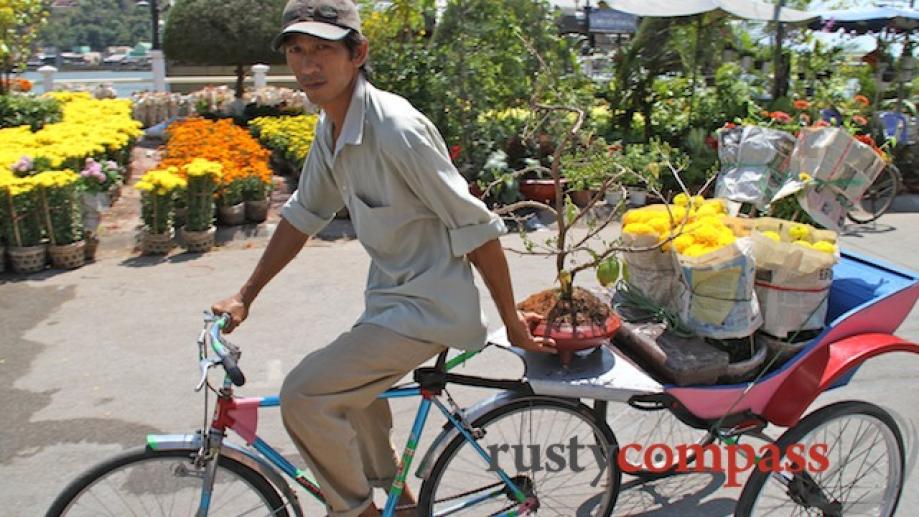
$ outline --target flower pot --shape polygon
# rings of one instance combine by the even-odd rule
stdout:
[[[596,194],[594,191],[586,190],[578,190],[576,191],[572,191],[568,193],[573,203],[577,206],[582,208],[587,206],[592,198]]]
[[[620,326],[620,319],[612,313],[607,319],[603,326],[595,325],[579,325],[573,328],[567,324],[553,324],[552,329],[547,329],[545,322],[541,323],[532,331],[532,335],[538,337],[549,337],[555,341],[558,354],[563,366],[568,367],[575,351],[595,348],[607,341],[617,332]]]
[[[556,200],[555,183],[553,179],[524,179],[519,182],[519,190],[525,199],[544,203],[549,205],[554,206]],[[561,185],[563,189],[567,183],[565,179],[561,179]]]
[[[231,206],[218,206],[218,219],[222,224],[231,226],[244,224],[246,218],[245,207],[245,203],[242,202]]]
[[[145,229],[142,236],[142,253],[145,255],[166,255],[173,247],[171,232],[161,233],[162,234],[151,233]]]
[[[264,222],[267,218],[269,207],[269,199],[263,199],[254,201],[250,200],[245,201],[245,219],[254,223],[259,223]]]
[[[181,231],[183,246],[188,252],[208,252],[215,244],[215,240],[216,228],[212,226],[208,230],[202,231],[190,231],[184,228]]]
[[[52,267],[59,269],[73,269],[81,267],[85,264],[85,242],[81,240],[73,243],[61,245],[50,245],[48,249],[51,259]]]
[[[87,261],[94,261],[96,252],[99,244],[100,240],[96,234],[89,231],[84,232],[85,250],[84,256]]]
[[[37,246],[23,247],[10,247],[8,251],[11,261],[12,269],[18,273],[33,273],[43,270],[46,264],[47,245],[43,244]]]
[[[112,201],[109,193],[103,192],[82,192],[81,197],[83,212],[83,224],[84,230],[91,232],[95,232],[100,224],[101,214],[111,206]]]
[[[751,358],[743,361],[729,363],[724,374],[719,378],[718,382],[722,384],[733,384],[751,380],[757,374],[765,362],[768,349],[767,345],[761,340],[754,340],[754,352]]]
[[[623,199],[623,191],[620,189],[609,189],[605,194],[605,200],[608,205],[613,206],[617,206]]]
[[[628,205],[632,207],[639,207],[644,206],[647,202],[647,192],[645,189],[634,187],[627,187],[628,195],[627,197]]]

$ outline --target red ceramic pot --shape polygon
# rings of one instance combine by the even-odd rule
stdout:
[[[554,180],[550,179],[524,179],[519,182],[519,191],[526,199],[540,202],[551,205],[555,204],[556,197]],[[563,189],[567,181],[563,178],[561,182]]]
[[[618,330],[621,324],[620,320],[615,314],[611,314],[603,325],[580,325],[573,329],[569,324],[554,324],[548,332],[544,322],[539,324],[532,331],[533,336],[540,337],[549,337],[555,341],[559,357],[563,365],[567,367],[570,363],[575,351],[584,350],[597,347],[612,337]]]

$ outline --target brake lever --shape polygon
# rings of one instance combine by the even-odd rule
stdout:
[[[203,358],[199,363],[199,368],[201,372],[201,376],[199,381],[195,388],[194,392],[199,392],[205,385],[207,381],[207,377],[209,369],[214,366],[220,364],[219,360],[215,361],[214,359],[208,358]]]

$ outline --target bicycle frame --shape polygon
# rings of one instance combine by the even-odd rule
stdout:
[[[229,449],[236,456],[247,456],[255,462],[255,466],[274,486],[284,482],[278,470],[321,502],[325,501],[319,486],[307,473],[293,465],[271,446],[257,435],[258,412],[261,408],[280,407],[280,400],[277,395],[251,398],[234,398],[230,376],[225,376],[207,433],[199,433],[200,457],[209,462],[203,485],[197,516],[206,517],[210,505],[217,462],[220,454]],[[421,399],[394,481],[390,488],[382,516],[393,517],[413,460],[421,435],[432,405],[438,408],[447,420],[464,438],[483,460],[483,469],[495,465],[489,455],[476,441],[464,419],[445,405],[439,398],[440,388],[424,389],[420,385],[392,388],[379,395],[381,399],[417,397]],[[495,473],[503,484],[514,496],[518,504],[514,508],[496,515],[502,517],[513,517],[526,514],[533,504],[502,468],[498,467]],[[148,435],[147,444],[151,449],[182,448],[197,441],[174,435]],[[504,494],[504,489],[497,489],[444,511],[448,514]],[[232,429],[260,456],[255,456],[245,449],[224,441],[227,429]],[[444,370],[449,370],[480,352],[467,351],[445,363]],[[277,486],[287,496],[288,504],[297,507],[298,502],[293,492]]]

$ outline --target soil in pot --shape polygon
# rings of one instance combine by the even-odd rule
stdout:
[[[533,294],[518,305],[518,309],[525,312],[533,312],[541,315],[546,319],[532,330],[534,336],[545,336],[554,339],[563,366],[570,364],[574,351],[596,348],[606,341],[618,330],[620,323],[618,317],[613,314],[610,307],[591,293],[581,288],[575,288],[571,301],[559,300],[559,290],[552,289]],[[551,328],[547,327],[551,319]]]

